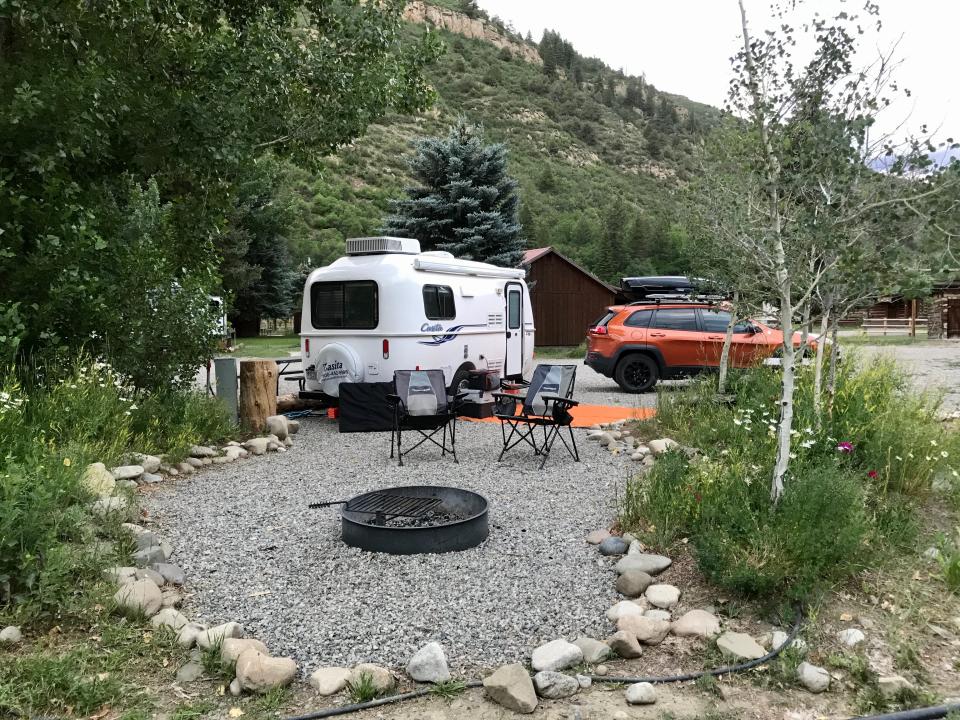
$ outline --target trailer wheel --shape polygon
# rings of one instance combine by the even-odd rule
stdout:
[[[458,368],[452,379],[449,391],[451,395],[455,395],[462,390],[466,388],[466,384],[469,378],[469,374],[475,367],[469,363],[465,363]]]

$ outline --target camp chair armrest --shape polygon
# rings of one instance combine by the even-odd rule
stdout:
[[[500,399],[503,398],[516,400],[521,401],[525,399],[525,395],[516,393],[490,392],[489,394],[496,399]]]
[[[393,394],[386,395],[386,399],[389,404],[393,406],[397,406],[401,405],[401,399],[399,395]]]
[[[566,398],[558,396],[542,394],[540,397],[544,400],[572,407],[579,405],[579,401],[574,400],[570,398]]]

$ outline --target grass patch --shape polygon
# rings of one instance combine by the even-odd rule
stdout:
[[[874,346],[878,345],[887,346],[898,346],[931,344],[932,341],[925,336],[925,331],[918,331],[922,333],[915,337],[911,337],[907,335],[869,335],[865,334],[851,335],[841,335],[839,339],[840,345],[865,346]]]
[[[220,678],[230,682],[235,674],[234,669],[235,663],[229,663],[224,661],[222,657],[222,652],[223,638],[219,638],[213,645],[201,651],[200,660],[206,674],[212,678]]]
[[[224,356],[257,357],[275,358],[288,356],[292,352],[300,352],[300,340],[298,335],[284,335],[282,336],[264,336],[253,338],[242,338],[237,341],[235,352],[222,354]]]
[[[943,579],[948,588],[955,593],[960,592],[960,527],[957,527],[952,540],[942,539],[939,548],[940,552],[937,560],[940,566]]]
[[[450,700],[462,694],[466,689],[466,685],[463,681],[451,679],[434,684],[430,689],[431,694]]]
[[[191,703],[185,703],[178,706],[170,716],[170,720],[195,720],[206,715],[215,709],[216,705],[212,702],[208,700],[202,700]]]
[[[355,682],[347,682],[347,690],[352,702],[357,703],[366,702],[375,698],[380,694],[374,682],[373,676],[369,673],[365,672],[361,672]]]
[[[284,687],[274,687],[267,692],[257,697],[251,705],[253,709],[261,713],[274,713],[282,707],[288,698],[288,688]]]
[[[535,359],[583,359],[586,354],[586,343],[575,346],[536,347],[535,351]]]

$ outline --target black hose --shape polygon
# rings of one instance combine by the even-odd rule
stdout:
[[[721,675],[746,670],[762,664],[774,658],[791,645],[801,627],[802,613],[798,607],[794,626],[783,644],[769,653],[760,658],[736,665],[682,675],[654,678],[604,676],[590,675],[591,681],[634,684],[639,682],[660,683],[682,682],[692,680],[708,675]],[[298,716],[287,718],[287,720],[315,720],[354,712],[400,701],[422,697],[432,694],[433,690],[428,688],[376,699],[375,700],[330,708]],[[482,687],[482,681],[465,682],[465,688]]]
[[[706,676],[718,676],[745,671],[766,663],[775,658],[792,644],[799,632],[802,622],[802,612],[798,606],[796,613],[794,625],[784,643],[762,657],[739,664],[679,675],[655,677],[606,676],[590,675],[592,681],[602,682],[632,684],[643,682],[658,684],[693,681]]]
[[[940,718],[945,718],[950,712],[960,712],[960,704],[953,704],[951,705],[943,705],[868,716],[859,716],[851,720],[934,720]]]
[[[376,699],[364,702],[330,708],[298,716],[287,718],[287,720],[314,720],[346,714],[405,700],[427,696],[434,693],[432,687]],[[465,688],[482,687],[482,681],[471,681],[464,684]]]

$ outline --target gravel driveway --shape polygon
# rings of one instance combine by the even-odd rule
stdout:
[[[583,541],[586,532],[609,524],[632,463],[627,456],[612,456],[577,431],[582,460],[579,464],[557,448],[541,473],[530,449],[517,448],[499,465],[500,427],[489,423],[461,423],[458,433],[459,466],[430,449],[411,456],[403,469],[389,459],[389,434],[339,434],[335,424],[324,419],[305,419],[291,451],[208,468],[193,478],[165,483],[145,501],[176,550],[174,558],[188,572],[191,612],[208,622],[239,621],[276,654],[290,654],[309,670],[319,665],[372,661],[401,666],[422,643],[437,639],[446,647],[452,666],[462,668],[525,659],[530,649],[542,641],[583,633],[603,637],[610,629],[603,613],[616,599],[610,562]],[[394,556],[362,552],[341,544],[337,509],[310,510],[308,502],[342,499],[380,487],[406,484],[445,484],[481,492],[490,502],[490,537],[482,546],[468,551],[438,555]],[[579,363],[576,397],[583,402],[651,406],[655,395],[630,396]]]
[[[919,388],[943,393],[943,410],[948,411],[960,410],[960,341],[954,340],[937,341],[923,342],[912,345],[871,346],[865,345],[857,349],[865,356],[886,355],[895,359],[910,376],[915,385]]]

